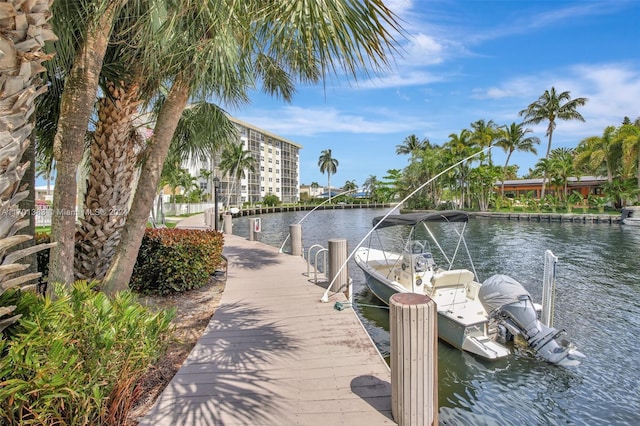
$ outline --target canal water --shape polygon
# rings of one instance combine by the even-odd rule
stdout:
[[[536,302],[540,302],[544,251],[549,249],[558,257],[554,327],[568,331],[566,335],[587,357],[578,367],[564,368],[551,365],[524,351],[517,351],[512,356],[496,361],[485,361],[439,342],[439,413],[441,425],[640,425],[640,227],[600,224],[518,222],[499,219],[470,219],[465,236],[480,280],[498,272],[512,276],[524,285]],[[357,209],[316,211],[302,222],[303,245],[306,249],[315,243],[326,247],[328,239],[341,238],[347,239],[350,253],[370,230],[372,217],[385,214],[388,210]],[[357,301],[356,310],[382,354],[389,355],[389,313],[367,290],[362,273],[353,262],[349,266]],[[288,212],[262,216],[262,231],[259,240],[279,248],[288,234],[290,224],[298,223],[308,212]],[[234,219],[234,234],[248,237],[248,217]]]

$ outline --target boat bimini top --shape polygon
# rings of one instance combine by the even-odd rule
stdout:
[[[401,225],[408,226],[414,226],[422,222],[468,222],[468,213],[463,211],[455,210],[447,210],[445,211],[429,212],[409,213],[375,217],[373,220],[373,226],[377,228],[382,228]]]

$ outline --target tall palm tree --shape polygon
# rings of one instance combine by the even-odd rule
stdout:
[[[103,279],[120,240],[120,231],[125,224],[130,200],[136,179],[136,164],[138,160],[138,154],[142,151],[144,140],[134,127],[131,117],[137,110],[139,102],[137,85],[122,84],[121,87],[108,81],[105,95],[98,100],[97,105],[98,120],[92,139],[89,157],[89,167],[82,211],[79,212],[79,221],[76,231],[76,238],[74,270],[76,279]]]
[[[256,160],[252,155],[251,151],[244,149],[243,143],[230,143],[223,149],[218,167],[222,173],[233,177],[236,188],[236,205],[239,206],[242,204],[241,191],[241,179],[246,178],[246,171],[255,172]]]
[[[29,138],[33,135],[35,101],[46,89],[39,74],[44,70],[42,63],[51,58],[42,48],[44,42],[53,41],[55,36],[48,21],[51,15],[48,0],[40,0],[26,3],[2,2],[0,10],[0,30],[3,35],[0,39],[0,50],[4,53],[0,59],[0,79],[3,83],[0,98],[0,167],[0,265],[0,295],[9,289],[16,287],[27,287],[29,283],[40,277],[40,273],[24,273],[31,265],[17,262],[38,251],[53,245],[39,245],[16,250],[19,244],[32,240],[33,236],[27,235],[17,235],[19,231],[29,225],[29,220],[24,218],[25,214],[19,208],[18,204],[29,195],[29,191],[20,183],[30,163],[22,161],[23,155],[32,142]],[[16,322],[21,316],[13,314],[17,306],[0,306],[0,331]],[[25,30],[29,22],[29,31]]]
[[[546,136],[548,136],[548,143],[545,158],[549,158],[551,148],[553,132],[556,127],[556,119],[563,120],[574,120],[585,121],[582,115],[577,111],[578,107],[586,105],[588,98],[579,98],[571,99],[569,90],[557,94],[555,87],[551,87],[551,89],[546,91],[534,102],[524,109],[519,112],[519,116],[524,116],[523,124],[538,124],[544,121],[548,121]],[[544,173],[541,192],[541,199],[545,194],[545,185],[548,174]]]
[[[339,164],[338,160],[332,157],[332,149],[328,149],[322,151],[318,161],[318,165],[320,168],[321,174],[327,172],[328,180],[328,185],[327,185],[329,193],[329,200],[331,199],[332,193],[330,179],[331,179],[331,175],[336,173]]]
[[[425,138],[421,140],[415,134],[411,134],[404,139],[402,143],[396,146],[396,154],[401,155],[410,155],[411,159],[415,157],[422,151],[430,147],[430,142],[428,138]]]
[[[473,144],[472,137],[472,133],[467,129],[462,129],[459,134],[453,133],[449,134],[449,140],[445,143],[445,147],[449,149],[449,154],[444,158],[447,158],[449,164],[453,164],[470,155]],[[460,207],[464,208],[468,194],[468,186],[466,183],[469,172],[469,164],[463,163],[459,165],[456,171],[452,171],[457,181],[456,183],[460,191]]]
[[[504,196],[504,180],[505,180],[511,155],[516,151],[529,152],[537,154],[536,145],[540,144],[540,138],[533,136],[525,136],[533,131],[530,129],[524,129],[522,123],[518,124],[514,122],[507,126],[503,126],[501,130],[500,135],[494,145],[501,147],[507,154],[503,170],[501,190],[501,195]]]
[[[266,92],[290,101],[294,91],[294,80],[305,82],[317,82],[331,74],[336,75],[343,72],[352,77],[390,67],[388,55],[398,47],[391,31],[400,31],[400,27],[394,15],[381,0],[368,0],[366,6],[347,0],[327,2],[309,2],[305,0],[267,2],[256,0],[243,1],[183,0],[178,9],[169,11],[165,27],[168,31],[158,44],[172,55],[156,52],[151,57],[157,61],[154,69],[166,72],[166,79],[173,83],[157,119],[153,139],[154,151],[147,154],[141,173],[147,178],[138,186],[119,248],[102,286],[111,291],[125,288],[130,277],[144,231],[144,226],[159,178],[159,173],[180,115],[190,97],[199,95],[203,97],[214,96],[233,106],[247,101],[249,91],[257,80],[261,81]]]
[[[57,164],[57,176],[54,191],[53,211],[60,212],[52,217],[51,240],[59,243],[50,253],[49,278],[51,282],[72,283],[73,279],[77,190],[76,175],[84,151],[85,137],[89,124],[98,88],[99,77],[115,19],[126,4],[139,5],[143,0],[87,0],[81,1],[63,0],[53,3],[53,24],[59,38],[53,47],[56,51],[56,66],[52,73],[64,75],[64,88],[60,102],[58,126],[53,143],[53,154]]]

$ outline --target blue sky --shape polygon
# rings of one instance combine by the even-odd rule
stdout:
[[[522,121],[517,114],[553,86],[559,91],[569,91],[572,97],[585,97],[590,100],[580,111],[587,122],[558,122],[553,138],[553,147],[575,147],[584,137],[601,135],[607,125],[619,125],[625,115],[633,119],[640,116],[640,0],[592,1],[463,1],[393,0],[386,3],[402,20],[408,37],[400,40],[405,54],[396,57],[392,71],[356,82],[331,77],[325,86],[301,86],[290,104],[256,93],[250,105],[228,110],[233,116],[303,145],[300,162],[300,183],[326,185],[327,176],[319,171],[317,164],[322,149],[331,149],[339,164],[336,174],[331,177],[332,186],[340,186],[350,179],[361,185],[371,174],[381,179],[390,168],[403,169],[408,163],[408,157],[395,155],[396,146],[412,133],[439,145],[447,141],[449,133],[457,133],[479,119],[492,120],[499,125]],[[544,155],[547,141],[545,134],[547,122],[537,126],[529,126],[541,140],[537,154],[514,154],[509,164],[519,164],[521,176]],[[493,148],[494,162],[503,165],[506,156],[500,148]]]

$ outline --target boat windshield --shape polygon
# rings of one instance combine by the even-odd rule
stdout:
[[[405,247],[405,251],[410,252],[408,253],[414,254],[431,253],[430,245],[428,240],[417,240],[409,239]]]

